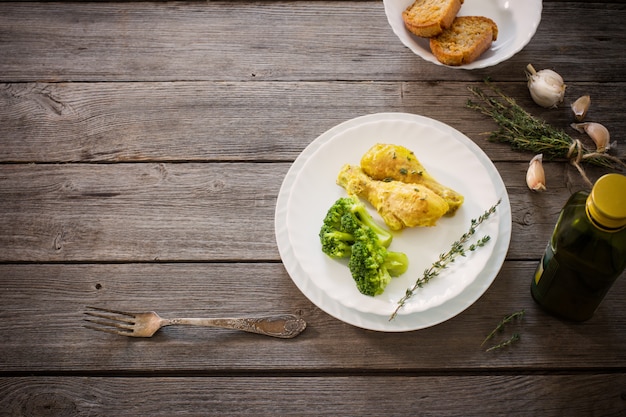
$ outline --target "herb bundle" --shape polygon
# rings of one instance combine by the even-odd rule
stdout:
[[[474,243],[466,246],[471,237],[475,234],[477,228],[494,213],[501,200],[497,200],[499,201],[476,219],[472,219],[469,230],[458,240],[453,243],[447,252],[440,254],[439,258],[431,265],[415,283],[412,287],[407,289],[405,295],[398,301],[398,305],[390,317],[389,321],[393,320],[397,315],[399,311],[414,294],[418,289],[422,287],[432,279],[439,275],[441,271],[449,266],[454,261],[457,256],[465,256],[468,251],[472,252],[485,245],[490,240],[490,236],[486,235],[478,240]]]
[[[513,98],[509,97],[485,79],[486,86],[495,94],[490,96],[478,87],[467,87],[481,103],[468,100],[466,106],[492,118],[500,128],[490,133],[489,140],[496,142],[509,143],[512,149],[542,154],[545,160],[567,159],[574,165],[586,181],[590,183],[581,165],[583,162],[612,169],[625,168],[626,163],[617,157],[601,152],[589,150],[584,147],[580,140],[571,138],[564,130],[556,128],[546,122],[535,117],[519,106]]]

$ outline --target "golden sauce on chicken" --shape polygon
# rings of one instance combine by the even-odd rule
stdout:
[[[438,220],[445,215],[452,215],[463,203],[465,197],[435,180],[427,171],[412,151],[402,146],[383,144],[376,144],[362,157],[360,166],[347,164],[343,166],[337,178],[337,184],[344,188],[348,194],[363,197],[374,207],[391,230],[400,230],[407,227],[435,226]]]
[[[341,170],[337,179],[337,184],[345,188],[348,194],[362,197],[369,201],[377,211],[391,230],[400,230],[406,227],[429,226],[434,226],[439,219],[448,211],[449,207],[445,200],[427,187],[415,184],[410,184],[398,181],[383,181],[375,180],[365,174],[359,166],[346,164]]]
[[[454,190],[439,183],[430,175],[412,151],[402,146],[387,144],[375,144],[368,152],[364,154],[360,162],[362,171],[374,180],[386,181],[391,180],[400,181],[405,183],[418,184],[425,186],[444,199],[447,203],[449,207],[446,214],[453,214],[462,204],[464,200],[463,196]]]

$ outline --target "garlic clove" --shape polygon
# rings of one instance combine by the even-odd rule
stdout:
[[[546,191],[546,186],[545,174],[542,163],[543,154],[539,154],[534,157],[530,161],[526,176],[526,183],[530,190],[537,191]]]
[[[590,106],[591,101],[589,95],[585,95],[578,98],[571,106],[575,119],[580,122],[584,119]]]
[[[536,71],[532,64],[527,64],[526,71],[528,82],[528,87],[532,98],[535,103],[545,108],[556,107],[562,102],[564,97],[566,86],[563,79],[559,74],[552,70],[546,69]]]
[[[593,140],[596,145],[596,152],[603,153],[607,152],[609,149],[615,145],[615,143],[611,144],[610,141],[610,134],[607,128],[600,123],[590,122],[586,122],[584,123],[572,123],[571,127],[581,133],[585,133]]]

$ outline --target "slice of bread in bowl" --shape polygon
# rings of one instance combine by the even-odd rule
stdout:
[[[450,26],[459,11],[464,0],[415,0],[415,2],[406,9],[404,11],[402,15],[406,28],[415,35],[422,37],[431,37],[439,35],[446,28]]]
[[[470,63],[474,61],[481,55],[491,47],[493,41],[497,40],[498,30],[496,23],[492,20],[486,17],[480,16],[460,16],[455,18],[451,26],[445,30],[439,35],[430,39],[430,47],[431,51],[440,62],[446,65],[454,66],[458,66]]]

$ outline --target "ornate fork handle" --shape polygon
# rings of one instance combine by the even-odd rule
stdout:
[[[280,315],[254,318],[219,318],[215,319],[209,318],[185,318],[163,319],[162,326],[177,325],[186,325],[214,327],[233,329],[280,338],[293,338],[302,332],[306,327],[306,322],[302,319],[294,315]]]

